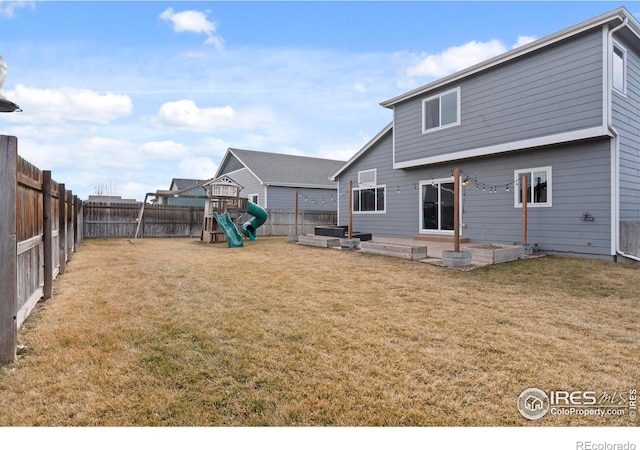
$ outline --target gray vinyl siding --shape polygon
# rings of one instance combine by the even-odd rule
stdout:
[[[240,192],[240,197],[247,198],[251,195],[258,194],[258,205],[265,207],[265,191],[264,187],[248,169],[242,167],[242,169],[230,172],[225,172],[221,175],[226,175],[244,188]]]
[[[331,211],[336,211],[337,207],[337,189],[322,189],[298,188],[298,210]],[[295,193],[296,189],[291,187],[268,186],[268,208],[270,209],[295,211]]]
[[[220,173],[222,174],[231,172],[244,168],[244,165],[236,158],[231,154],[229,154],[229,157],[222,169]]]
[[[577,36],[483,72],[398,104],[394,108],[396,162],[407,161],[571,131],[602,125],[602,32],[598,29]],[[425,98],[460,86],[461,125],[422,134],[422,102]]]
[[[623,96],[613,92],[612,97],[612,113],[613,123],[620,135],[620,155],[619,159],[620,183],[620,219],[624,221],[640,221],[640,137],[637,132],[640,128],[640,119],[639,115],[640,107],[640,61],[637,53],[628,45],[621,41],[627,52],[627,95]]]
[[[496,243],[520,243],[522,231],[522,209],[514,207],[515,195],[513,186],[506,192],[506,184],[513,180],[514,170],[550,166],[552,170],[552,207],[528,207],[527,237],[528,243],[537,243],[540,250],[546,251],[589,254],[601,256],[611,256],[611,243],[610,224],[611,214],[610,147],[608,139],[598,139],[580,143],[533,149],[479,160],[469,161],[459,165],[468,174],[478,173],[477,178],[488,186],[496,186],[498,192],[494,194],[477,190],[472,186],[466,187],[462,219],[465,226],[461,233],[475,242]],[[584,221],[580,218],[586,211],[594,217],[594,221]]]
[[[538,244],[540,250],[547,251],[588,254],[603,257],[611,256],[610,216],[610,148],[608,139],[598,139],[567,145],[539,148],[490,157],[405,170],[392,170],[391,165],[391,139],[389,134],[340,176],[340,203],[339,224],[346,225],[348,221],[346,192],[350,178],[357,185],[357,171],[377,168],[378,183],[387,185],[386,210],[385,214],[353,214],[354,230],[371,233],[380,236],[413,238],[419,234],[419,181],[451,177],[456,166],[486,185],[487,189],[484,193],[470,184],[464,191],[462,221],[465,225],[461,233],[475,242],[508,244],[521,242],[522,210],[514,206],[514,185],[507,193],[506,185],[512,182],[515,170],[552,166],[552,207],[528,208],[528,242]],[[581,221],[583,212],[589,212],[596,219],[592,222]],[[489,186],[496,186],[498,193],[489,193]]]
[[[372,233],[379,236],[402,237],[413,237],[418,234],[418,225],[419,216],[417,212],[418,202],[416,182],[418,181],[411,172],[400,170],[392,170],[392,132],[390,131],[359,158],[357,162],[339,176],[339,225],[348,225],[348,188],[350,179],[355,189],[358,185],[358,171],[377,169],[377,184],[386,185],[385,194],[385,213],[354,213],[352,217],[354,231]],[[443,176],[450,175],[446,171],[442,171]]]

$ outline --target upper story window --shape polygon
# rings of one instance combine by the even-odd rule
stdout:
[[[423,116],[423,133],[426,133],[460,124],[460,87],[423,100],[422,108]]]
[[[623,47],[616,43],[613,45],[612,66],[612,84],[614,89],[623,94],[626,94],[626,57],[627,59],[626,51]]]
[[[551,176],[552,172],[551,167],[542,167],[538,168],[519,170],[515,171],[514,175],[518,188],[514,190],[515,202],[515,207],[522,207],[522,189],[521,185],[522,177],[525,176],[527,185],[526,195],[527,205],[534,207],[548,207],[552,206],[552,178]]]

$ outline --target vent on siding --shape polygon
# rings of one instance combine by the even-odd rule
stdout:
[[[376,186],[376,168],[371,170],[363,171],[358,172],[358,181],[359,187],[372,187]]]

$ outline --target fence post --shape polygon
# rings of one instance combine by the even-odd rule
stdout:
[[[51,193],[52,184],[51,171],[45,170],[42,172],[43,178],[42,184],[43,202],[43,247],[44,269],[44,276],[43,297],[45,300],[51,298],[52,294],[53,273],[52,246],[52,214],[51,202],[52,198]]]
[[[74,194],[74,206],[75,204],[74,213],[74,252],[76,253],[79,251],[79,247],[82,241],[83,226],[82,221],[82,201]]]
[[[66,234],[67,248],[67,262],[71,262],[73,255],[74,242],[73,221],[73,215],[74,211],[73,204],[73,194],[72,190],[66,190],[67,200],[67,211],[66,222],[67,230]]]
[[[59,274],[61,275],[65,273],[66,269],[66,245],[67,237],[66,214],[66,189],[64,183],[60,183],[59,186]]]
[[[13,136],[4,136],[0,137],[0,212],[0,273],[0,323],[0,365],[4,365],[15,361],[17,342],[17,251],[16,218],[17,163],[17,138]]]
[[[73,253],[77,253],[78,249],[78,199],[77,195],[73,195],[73,206],[74,204],[73,213],[73,237],[74,235],[73,244]]]

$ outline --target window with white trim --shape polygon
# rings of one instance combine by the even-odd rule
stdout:
[[[626,94],[626,50],[620,45],[615,42],[613,46],[612,63],[612,85],[615,90],[623,94]]]
[[[423,133],[426,133],[449,127],[455,126],[460,124],[460,87],[441,94],[424,99],[422,105],[422,113]]]
[[[358,171],[358,187],[353,189],[353,196],[352,209],[354,213],[378,213],[385,212],[386,206],[385,185],[377,185],[377,169],[370,169],[372,170]]]
[[[518,170],[514,171],[514,180],[516,180],[516,185],[517,189],[514,189],[514,199],[515,207],[522,207],[522,177],[525,176],[527,185],[526,198],[528,207],[548,207],[552,206],[552,167],[541,167],[538,168]]]

